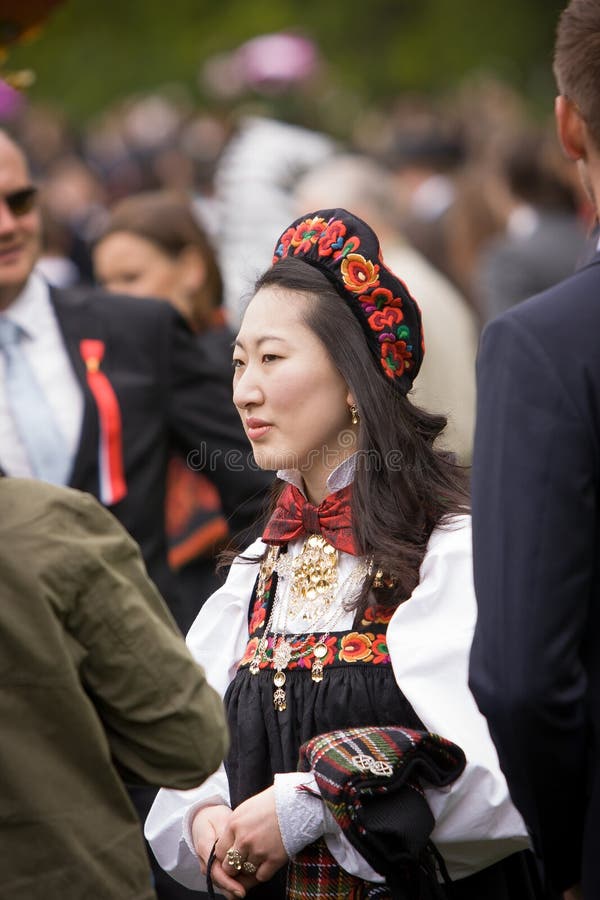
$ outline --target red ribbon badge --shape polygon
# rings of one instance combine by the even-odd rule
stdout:
[[[126,496],[127,490],[124,472],[122,445],[122,425],[120,407],[112,385],[106,376],[100,369],[105,350],[104,342],[99,340],[85,339],[80,341],[80,353],[86,365],[88,385],[94,397],[98,409],[100,428],[99,467],[100,499],[106,505],[114,505]]]

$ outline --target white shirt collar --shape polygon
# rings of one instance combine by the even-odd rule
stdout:
[[[329,475],[326,484],[328,493],[332,493],[342,489],[352,483],[355,475],[357,459],[357,454],[355,453],[342,461]],[[277,477],[282,480],[293,485],[305,496],[303,479],[300,470],[294,469],[277,470]]]
[[[21,326],[27,337],[34,340],[44,334],[48,315],[53,316],[50,299],[49,287],[46,281],[33,271],[22,290],[17,297],[4,313],[7,318]]]

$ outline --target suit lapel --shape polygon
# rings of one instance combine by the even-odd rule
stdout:
[[[80,341],[85,338],[104,340],[104,332],[103,323],[94,308],[93,304],[87,303],[84,296],[75,291],[66,292],[52,288],[50,293],[51,299],[63,337],[66,350],[84,398],[84,408],[79,443],[70,480],[70,486],[91,490],[91,483],[96,485],[95,494],[98,490],[98,464],[99,426],[97,408],[92,394],[87,384],[86,367],[80,352]]]

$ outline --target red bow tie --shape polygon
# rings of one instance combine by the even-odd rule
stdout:
[[[327,542],[337,549],[357,556],[352,531],[351,512],[350,505],[351,487],[348,486],[327,496],[319,506],[315,506],[305,499],[297,488],[289,484],[282,490],[277,506],[263,533],[263,540],[267,543],[280,545],[285,544],[303,535],[314,534],[321,534]]]

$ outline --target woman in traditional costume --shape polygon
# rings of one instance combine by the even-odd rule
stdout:
[[[244,317],[234,348],[234,398],[259,466],[277,471],[278,478],[264,535],[233,562],[225,585],[208,600],[188,634],[187,643],[226,703],[232,744],[224,767],[195,791],[161,790],[147,821],[146,833],[162,866],[190,888],[206,889],[206,879],[227,896],[271,898],[401,898],[434,897],[521,900],[538,896],[524,824],[511,801],[485,721],[479,713],[467,685],[468,657],[476,613],[471,566],[471,531],[463,472],[434,444],[446,421],[415,407],[407,397],[424,353],[420,311],[403,282],[385,267],[375,233],[361,220],[342,209],[318,211],[295,221],[278,240],[272,266],[259,280]]]

